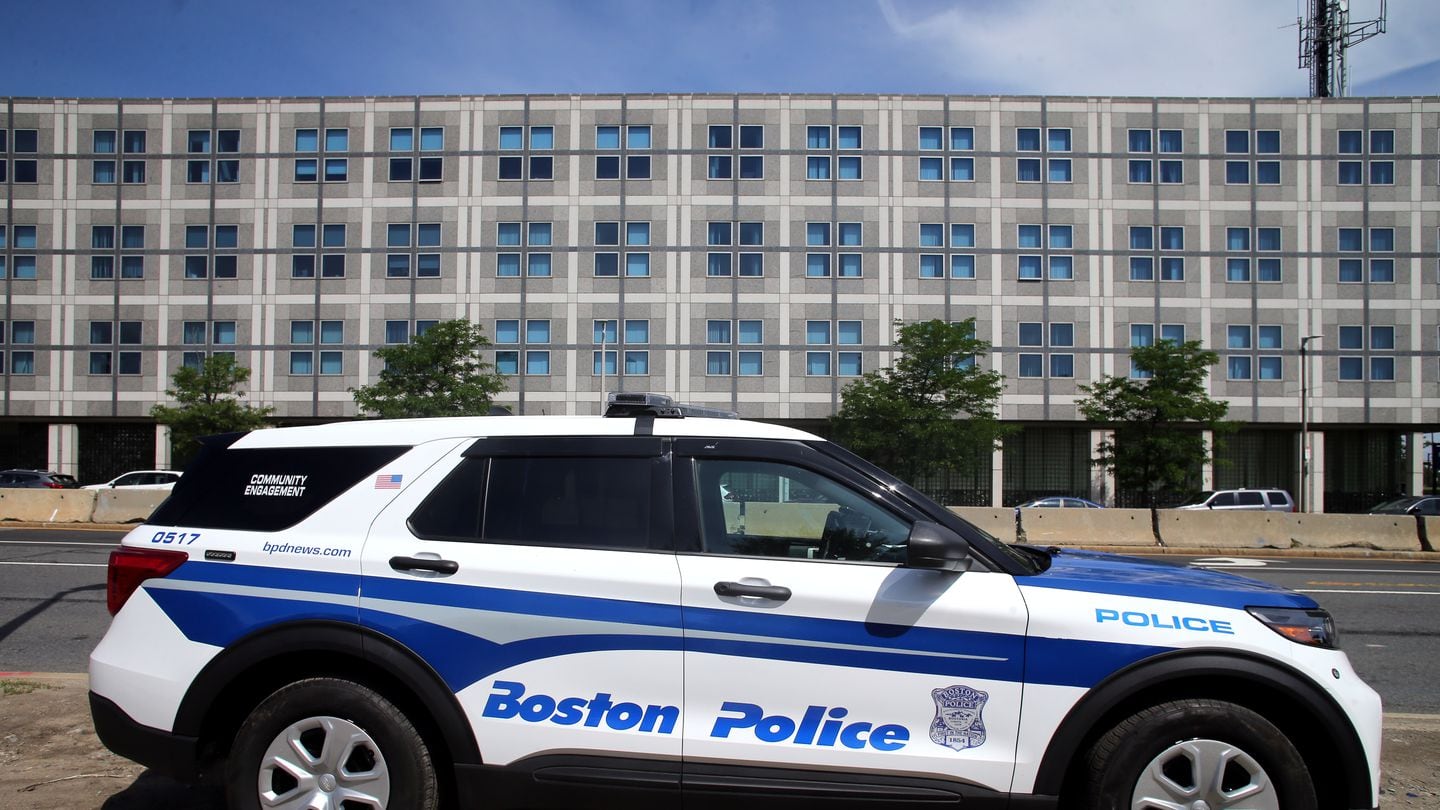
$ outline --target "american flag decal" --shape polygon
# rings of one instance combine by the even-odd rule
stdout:
[[[374,488],[378,490],[385,489],[399,489],[401,485],[403,476],[398,474],[382,474],[376,476]]]

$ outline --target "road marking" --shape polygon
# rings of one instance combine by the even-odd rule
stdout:
[[[1284,560],[1267,560],[1248,558],[1213,557],[1194,560],[1190,564],[1204,567],[1225,568],[1252,568],[1265,567],[1276,561],[1283,564]]]
[[[0,561],[0,565],[25,566],[46,566],[69,567],[99,567],[104,568],[109,566],[107,564],[93,563],[74,563],[52,562],[32,562],[10,561]]]
[[[1440,591],[1433,592],[1427,591],[1398,591],[1364,590],[1324,589],[1296,589],[1296,593],[1326,593],[1349,594],[1392,595],[1433,595],[1440,596]]]

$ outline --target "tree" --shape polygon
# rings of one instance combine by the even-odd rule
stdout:
[[[1203,349],[1201,342],[1162,341],[1131,350],[1132,365],[1149,373],[1145,378],[1107,376],[1095,384],[1079,386],[1087,396],[1076,405],[1089,421],[1114,425],[1115,436],[1099,444],[1093,464],[1114,472],[1121,488],[1143,492],[1145,505],[1152,511],[1152,526],[1159,542],[1157,505],[1160,493],[1180,491],[1192,486],[1192,471],[1211,459],[1202,431],[1225,432],[1235,426],[1225,420],[1229,403],[1211,399],[1204,388],[1211,367],[1219,361],[1217,353]]]
[[[482,327],[466,320],[451,320],[438,323],[413,338],[410,343],[377,349],[374,355],[386,363],[377,382],[351,391],[359,410],[386,418],[483,415],[489,411],[493,395],[505,390],[505,377],[491,371],[492,366],[480,359],[480,351],[491,345]]]
[[[911,483],[921,475],[970,467],[983,455],[986,459],[1007,429],[997,421],[997,407],[1003,381],[998,371],[981,369],[977,361],[989,351],[989,344],[975,337],[974,318],[956,324],[935,320],[901,325],[897,320],[899,357],[893,367],[866,374],[843,389],[841,407],[831,420],[835,438],[851,450]]]
[[[246,392],[235,389],[250,379],[250,369],[236,365],[234,357],[228,354],[214,354],[204,359],[199,368],[181,366],[172,376],[173,389],[167,389],[166,394],[177,402],[178,406],[158,405],[152,406],[151,415],[159,423],[169,426],[171,432],[172,464],[179,465],[199,450],[199,439],[203,436],[262,428],[273,409],[269,407],[254,407],[241,402]]]

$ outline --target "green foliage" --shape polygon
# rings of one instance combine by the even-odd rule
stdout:
[[[465,320],[450,320],[436,324],[407,344],[378,349],[374,354],[386,364],[376,383],[350,390],[360,411],[388,418],[483,415],[488,412],[494,395],[506,389],[505,377],[491,371],[492,366],[479,358],[481,350],[491,345],[482,327]]]
[[[1235,426],[1225,421],[1229,403],[1211,399],[1204,388],[1209,369],[1219,361],[1217,353],[1203,349],[1200,342],[1161,341],[1149,346],[1131,349],[1132,364],[1152,373],[1148,379],[1107,376],[1095,384],[1080,386],[1088,396],[1077,404],[1080,411],[1089,421],[1114,425],[1115,439],[1099,444],[1094,464],[1114,472],[1121,488],[1145,492],[1147,506],[1154,509],[1159,492],[1181,491],[1192,486],[1191,471],[1210,460],[1202,432],[1207,429],[1222,434]]]
[[[177,401],[178,406],[154,405],[150,416],[170,427],[173,464],[177,466],[192,457],[199,449],[198,439],[210,435],[262,428],[273,409],[268,407],[254,407],[240,402],[246,393],[235,389],[250,379],[250,369],[236,365],[235,358],[227,354],[216,354],[205,358],[199,369],[183,366],[172,375],[172,389],[167,389],[166,394]]]
[[[842,405],[831,421],[835,439],[856,453],[909,482],[921,475],[969,466],[982,454],[987,457],[1006,430],[995,418],[1003,380],[997,371],[981,369],[977,361],[988,352],[990,345],[974,336],[974,318],[956,324],[936,320],[900,325],[896,347],[901,354],[892,367],[865,374],[842,390]]]

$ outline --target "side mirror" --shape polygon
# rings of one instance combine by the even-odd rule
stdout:
[[[907,541],[905,567],[953,571],[967,571],[971,562],[968,542],[953,531],[937,523],[921,520],[913,525]]]

